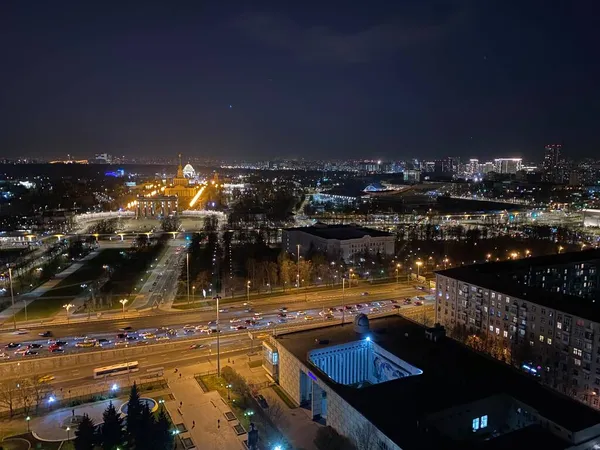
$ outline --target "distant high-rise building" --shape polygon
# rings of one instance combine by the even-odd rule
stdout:
[[[495,166],[494,162],[490,161],[489,161],[482,164],[480,165],[480,169],[483,174],[486,174],[495,171]]]
[[[468,163],[466,165],[466,169],[465,171],[467,175],[474,175],[480,172],[480,167],[479,160],[477,159],[470,159]]]
[[[550,144],[546,145],[543,163],[543,177],[545,181],[558,183],[560,182],[559,177],[559,163],[561,160],[562,144]]]
[[[495,166],[495,171],[502,174],[515,174],[521,169],[522,165],[522,158],[498,158],[494,160]]]

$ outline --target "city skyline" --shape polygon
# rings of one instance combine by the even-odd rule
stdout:
[[[316,159],[325,153],[333,159],[367,157],[394,160],[422,154],[423,159],[436,159],[449,155],[487,159],[505,155],[542,160],[546,144],[562,143],[566,153],[575,158],[593,156],[600,142],[593,125],[598,121],[598,68],[589,56],[593,51],[590,22],[599,6],[589,1],[573,5],[548,5],[455,1],[388,6],[383,2],[364,8],[333,2],[325,6],[303,5],[302,9],[271,4],[253,8],[211,5],[173,10],[156,5],[139,10],[133,2],[128,7],[91,9],[74,3],[60,7],[41,3],[35,8],[14,4],[3,7],[10,23],[2,30],[7,69],[0,76],[4,86],[1,147],[3,156],[53,157],[107,152],[135,157],[182,153],[193,156],[259,159],[275,157]]]

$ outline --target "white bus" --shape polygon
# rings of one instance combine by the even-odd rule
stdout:
[[[139,371],[139,366],[137,361],[133,361],[115,365],[98,368],[94,369],[94,378],[97,379],[104,378],[108,376],[115,376]]]

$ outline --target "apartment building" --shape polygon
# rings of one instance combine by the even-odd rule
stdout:
[[[485,350],[497,352],[496,356],[518,365],[526,372],[553,388],[586,403],[595,408],[600,408],[600,298],[598,290],[598,267],[600,263],[600,250],[589,250],[513,261],[476,265],[445,270],[436,273],[436,321],[448,328],[450,336],[461,339],[468,335],[480,337],[486,342]],[[504,353],[498,351],[500,346]]]

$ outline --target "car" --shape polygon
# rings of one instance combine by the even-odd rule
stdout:
[[[24,355],[25,356],[34,356],[39,354],[39,352],[35,350],[27,350]]]
[[[208,326],[212,326],[217,324],[216,320],[212,320],[208,322]]]
[[[263,409],[267,409],[269,406],[266,400],[263,395],[259,394],[255,397],[256,400]]]
[[[254,325],[256,322],[254,320],[250,319],[247,319],[243,322],[247,325]]]
[[[195,330],[195,326],[193,325],[187,324],[183,326],[183,330],[186,331],[186,330],[190,330],[194,331]]]
[[[52,332],[50,331],[43,331],[45,332],[40,332],[38,335],[41,337],[50,337],[52,336]]]
[[[11,349],[18,348],[22,345],[20,343],[10,342],[4,347],[7,349]]]
[[[356,304],[355,307],[357,309],[362,309],[363,307],[363,305],[361,304]]]
[[[332,320],[334,319],[334,315],[332,314],[326,314],[324,317],[325,320]]]
[[[288,308],[285,306],[283,306],[279,308],[280,313],[281,312],[285,312],[284,313],[288,311]]]
[[[344,308],[347,310],[352,310],[353,306],[351,305],[346,305]]]
[[[423,286],[419,286],[417,285],[413,287],[416,289],[422,291],[426,290],[425,289]]]
[[[266,326],[270,326],[274,325],[274,322],[272,321],[268,321],[266,324]]]
[[[193,350],[196,349],[200,349],[206,347],[206,345],[204,344],[197,344],[197,343],[189,346],[189,349]]]
[[[396,304],[394,304],[393,307],[395,309],[401,309],[401,306]]]
[[[226,308],[222,308],[217,311],[220,313],[224,313],[228,312],[228,309]]]
[[[306,313],[307,312],[301,310],[297,312],[297,315],[305,315]]]
[[[417,296],[417,299],[423,301],[425,301],[426,300],[424,296]]]
[[[23,349],[19,349],[14,352],[14,355],[23,356],[29,351],[28,349],[24,348]]]
[[[287,322],[286,318],[279,318],[278,321],[280,323],[287,323]]]
[[[123,332],[131,331],[134,329],[130,326],[126,326],[118,329],[120,330],[118,331],[125,331]]]
[[[381,310],[377,307],[373,307],[369,310],[372,312],[378,312]]]
[[[208,327],[205,325],[197,325],[195,328],[196,331],[201,331],[206,329]]]
[[[99,344],[108,344],[112,342],[108,339],[104,338],[101,338],[97,339],[97,341]]]
[[[398,303],[397,300],[392,299],[390,300],[391,304],[397,304]]]
[[[407,298],[402,302],[406,305],[410,305],[412,303],[412,299],[408,298]]]
[[[49,345],[54,344],[58,345],[58,346],[62,347],[66,345],[67,345],[67,343],[66,341],[56,340],[49,340],[48,343]]]
[[[193,328],[183,328],[182,332],[183,331],[186,334],[191,334],[195,332],[195,329]]]
[[[167,335],[172,336],[176,336],[177,334],[177,330],[173,329],[169,329],[167,332]]]
[[[119,346],[128,346],[129,344],[130,343],[126,340],[122,341],[117,341],[113,344],[118,347]]]
[[[61,347],[56,347],[48,350],[52,353],[64,353],[64,349]]]
[[[308,315],[304,317],[304,320],[309,321],[310,321],[314,319],[313,316]]]
[[[169,336],[160,336],[156,338],[156,341],[161,341],[170,340]]]
[[[282,313],[278,313],[278,317],[286,317],[287,315],[286,313],[280,312]]]
[[[0,354],[0,359],[10,359],[10,357],[7,353],[3,352],[1,353]]]
[[[48,375],[46,375],[39,378],[38,381],[40,383],[47,383],[54,380],[55,378],[55,376],[50,374]]]
[[[88,339],[88,336],[86,336],[80,335],[82,336],[77,336],[72,339],[76,341],[82,340],[84,340]]]
[[[241,319],[237,318],[232,318],[231,320],[230,318],[230,323],[236,323],[241,322]]]
[[[30,349],[35,349],[42,348],[43,346],[42,344],[34,343],[27,345],[27,348]]]
[[[18,329],[13,332],[13,334],[17,335],[21,335],[26,334],[29,332],[27,329]]]
[[[235,329],[239,330],[243,330],[247,329],[247,327],[243,325],[240,325]]]
[[[75,346],[79,348],[90,348],[96,346],[96,342],[94,341],[80,341],[76,343]]]
[[[125,339],[127,338],[127,334],[125,333],[118,333],[116,336],[117,339]]]
[[[253,308],[246,308],[244,311],[247,313],[253,312]]]
[[[137,340],[139,338],[136,336],[132,335],[128,335],[126,338],[126,340],[131,341]]]
[[[200,330],[200,333],[204,333],[209,334],[211,333],[211,328],[207,327]]]
[[[261,313],[257,312],[255,312],[254,315],[256,317],[261,316]]]
[[[423,302],[421,301],[417,301],[413,304],[416,306],[422,306],[423,304]]]
[[[361,296],[365,296],[369,295],[369,292],[365,291],[366,292],[362,292],[361,295]]]

